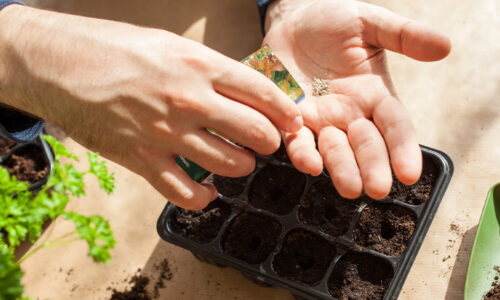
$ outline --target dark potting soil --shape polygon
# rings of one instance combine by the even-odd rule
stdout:
[[[147,300],[158,299],[160,295],[160,289],[165,288],[166,286],[165,282],[169,281],[173,278],[173,274],[170,268],[168,260],[165,259],[153,266],[155,272],[150,276],[140,275],[141,269],[138,269],[136,274],[129,280],[130,287],[124,291],[119,291],[115,289],[107,288],[112,290],[112,294],[110,300]],[[151,282],[153,285],[152,293],[149,292],[147,288]]]
[[[200,243],[207,243],[211,241],[216,237],[224,222],[231,213],[231,209],[228,204],[219,199],[216,199],[208,205],[205,209],[196,211],[178,208],[178,212],[172,220],[171,224],[173,231],[185,237]]]
[[[496,266],[495,265],[494,270],[499,274],[494,277],[494,280],[491,285],[492,286],[491,290],[486,293],[483,298],[483,300],[500,300],[500,266]]]
[[[229,197],[234,197],[238,196],[243,193],[246,183],[248,179],[248,176],[244,177],[237,178],[221,177],[223,176],[214,175],[206,181],[213,184],[216,186],[218,192],[223,195]]]
[[[19,181],[26,181],[30,183],[34,183],[46,177],[48,172],[48,165],[45,160],[42,150],[38,146],[32,145],[27,145],[13,152],[2,164],[8,171],[10,175],[15,175]]]
[[[321,280],[335,255],[336,251],[332,243],[317,235],[308,231],[301,229],[296,229],[287,234],[282,251],[274,258],[273,266],[276,272],[288,279],[301,282],[307,284],[313,284]]]
[[[17,143],[15,142],[9,139],[8,139],[1,137],[0,138],[0,156],[3,156],[9,152],[10,150],[11,149],[19,143]]]
[[[387,255],[396,256],[404,252],[413,234],[416,225],[416,221],[414,215],[406,209],[392,204],[385,204],[373,202],[363,209],[353,234],[354,240],[357,244]]]
[[[284,144],[282,142],[279,148],[272,156],[279,161],[287,163],[291,163],[291,162],[287,154],[286,148]]]
[[[152,299],[149,293],[146,289],[146,286],[149,284],[150,280],[148,277],[140,275],[135,275],[130,279],[129,283],[131,286],[131,288],[125,291],[118,291],[113,288],[113,293],[110,299],[113,300],[150,300]]]
[[[223,251],[229,255],[245,261],[251,264],[256,264],[264,262],[274,249],[281,232],[281,224],[276,220],[268,216],[248,212],[244,212],[235,218],[228,228],[226,235],[223,240]]]
[[[284,215],[290,213],[297,204],[303,191],[305,184],[305,176],[295,169],[289,167],[283,166],[267,165],[255,175],[254,179],[250,186],[249,195],[249,200],[251,205],[257,208],[261,208],[280,215]]]
[[[404,202],[410,204],[415,205],[419,205],[424,203],[429,200],[431,195],[432,189],[438,176],[438,170],[432,160],[424,157],[422,174],[418,182],[414,184],[409,186],[405,185],[398,181],[393,174],[393,185],[390,193],[387,198]]]
[[[347,300],[379,300],[383,299],[386,290],[393,276],[392,268],[390,264],[382,259],[369,254],[350,252],[343,256],[336,265],[333,271],[330,279],[328,283],[328,287],[332,295],[338,299]]]
[[[349,227],[352,218],[361,204],[361,200],[351,200],[343,198],[339,195],[330,180],[323,180],[314,183],[306,193],[302,201],[299,210],[299,219],[305,224],[314,226],[324,232],[333,236],[339,236],[345,233]]]

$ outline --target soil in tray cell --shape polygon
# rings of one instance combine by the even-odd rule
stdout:
[[[393,276],[392,266],[387,261],[369,254],[349,252],[339,260],[334,269],[328,283],[328,287],[331,294],[338,299],[361,300],[379,300],[383,299],[386,290]]]
[[[408,210],[396,205],[390,204],[383,204],[374,202],[363,209],[362,213],[354,230],[354,240],[357,244],[387,255],[396,256],[404,252],[413,234],[416,224],[415,216]]]
[[[234,178],[225,177],[214,175],[206,181],[213,184],[216,186],[218,192],[223,195],[229,197],[234,197],[238,196],[243,193],[245,187],[249,176],[244,177]]]
[[[296,229],[287,234],[282,250],[275,258],[273,264],[274,270],[279,274],[291,280],[301,282],[310,285],[317,283],[322,279],[336,253],[334,245],[330,242],[315,234],[301,229]]]
[[[398,181],[393,174],[393,185],[390,193],[387,198],[404,202],[410,204],[415,205],[419,205],[424,203],[428,201],[431,195],[432,189],[439,174],[438,169],[432,161],[432,159],[424,157],[423,165],[423,169],[421,177],[417,183],[409,186],[405,185]]]
[[[267,165],[257,173],[250,187],[249,194],[249,200],[251,205],[257,208],[261,208],[280,215],[284,215],[290,213],[297,204],[303,191],[305,184],[305,176],[298,171],[290,167],[282,166]]]
[[[281,231],[281,224],[276,220],[271,217],[259,214],[244,212],[235,218],[229,227],[223,241],[223,251],[227,254],[252,264],[258,264],[264,262],[275,247]]]
[[[10,155],[1,165],[6,168],[11,175],[15,175],[18,180],[22,181],[26,181],[30,183],[34,183],[46,177],[48,172],[48,165],[46,162],[43,152],[38,146],[32,145],[27,145],[19,149]]]
[[[314,226],[324,232],[333,236],[340,236],[346,232],[355,213],[361,204],[361,200],[351,200],[342,198],[337,192],[330,180],[324,180],[314,183],[306,193],[302,201],[299,210],[299,219],[305,224]]]
[[[224,222],[231,213],[231,209],[228,204],[219,199],[217,199],[210,203],[205,209],[197,211],[189,210],[178,208],[178,211],[172,220],[171,226],[174,232],[199,243],[207,243],[211,241],[216,237]]]
[[[1,137],[0,138],[0,156],[3,156],[8,153],[10,149],[14,147],[17,143],[11,140]]]
[[[284,144],[282,142],[279,148],[272,156],[279,161],[287,163],[291,163],[291,162],[287,154],[287,152]]]

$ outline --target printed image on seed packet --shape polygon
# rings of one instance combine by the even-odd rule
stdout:
[[[242,63],[258,71],[270,79],[295,102],[297,103],[302,100],[305,96],[303,91],[293,77],[273,52],[269,46],[265,45],[260,49],[250,55],[246,58],[242,60]]]

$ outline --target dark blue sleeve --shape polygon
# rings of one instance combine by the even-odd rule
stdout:
[[[257,0],[257,2],[259,14],[261,26],[261,28],[263,35],[265,35],[265,31],[264,26],[266,13],[268,6],[275,0]]]
[[[6,6],[12,4],[23,4],[22,2],[13,0],[0,0],[0,10]]]
[[[27,142],[33,140],[43,130],[44,122],[38,119],[30,117],[16,110],[2,106],[0,106],[0,136],[1,136],[20,142]],[[23,4],[22,2],[13,0],[0,0],[0,10],[6,6],[12,4]]]

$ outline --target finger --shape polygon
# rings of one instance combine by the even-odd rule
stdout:
[[[319,134],[318,141],[319,150],[323,159],[325,166],[329,173],[333,183],[340,195],[345,198],[354,199],[360,197],[362,190],[362,182],[360,174],[354,154],[352,150],[345,132],[335,127],[331,126],[322,129]]]
[[[314,136],[310,129],[304,126],[303,126],[300,131],[293,133],[283,133],[283,138],[287,151],[289,157],[294,166],[301,172],[310,174],[317,177],[323,170],[323,162],[321,156],[316,148],[316,144]]]
[[[255,157],[249,152],[226,141],[221,138],[210,133],[204,129],[198,129],[195,132],[183,135],[179,144],[173,148],[176,152],[199,165],[204,169],[222,176],[233,177],[240,177],[248,175],[252,172],[255,167]]]
[[[212,129],[225,138],[252,149],[256,152],[265,155],[271,154],[278,149],[281,141],[281,137],[279,132],[269,120],[263,115],[257,111],[243,104],[231,100],[219,95],[215,95],[214,100],[211,105],[208,118],[204,120],[200,120],[200,126]]]
[[[373,115],[374,121],[384,138],[390,153],[391,163],[396,176],[398,180],[405,184],[412,184],[416,182],[420,176],[422,169],[422,154],[417,139],[416,133],[406,110],[400,102],[393,97],[389,96],[383,100],[375,107]]]
[[[364,33],[366,42],[377,47],[383,48],[400,53],[420,61],[432,61],[439,60],[445,57],[449,54],[451,47],[451,42],[446,36],[427,26],[419,22],[402,17],[384,8],[369,4],[364,3],[360,5],[360,14],[365,26]]]
[[[224,67],[224,71],[220,73],[213,82],[214,88],[217,92],[227,97],[256,109],[268,118],[280,129],[287,132],[296,132],[301,128],[303,121],[299,110],[295,103],[269,79],[258,72],[240,63],[224,57],[219,64]]]
[[[387,150],[383,139],[380,133],[373,123],[366,119],[360,118],[349,125],[348,130],[348,137],[356,158],[359,167],[364,188],[367,195],[375,199],[380,199],[386,196],[390,191],[392,184],[392,177]]]
[[[215,186],[208,184],[200,184],[191,179],[179,165],[175,162],[175,158],[170,156],[170,157],[158,159],[153,163],[148,165],[153,167],[152,171],[146,179],[151,183],[153,187],[157,190],[170,202],[182,208],[193,210],[199,210],[205,207],[218,196]]]

